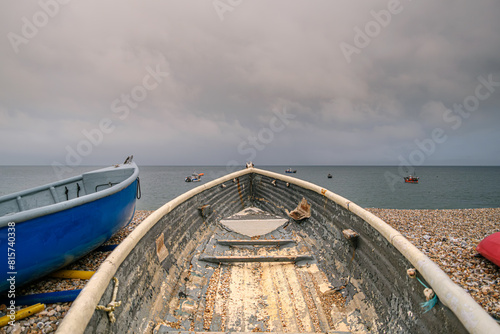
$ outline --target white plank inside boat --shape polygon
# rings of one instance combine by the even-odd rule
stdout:
[[[269,233],[278,228],[284,224],[289,220],[286,219],[277,219],[273,220],[225,220],[220,222],[231,230],[238,233],[251,237],[262,235]]]
[[[254,207],[247,208],[225,219],[223,219],[219,222],[230,230],[246,236],[253,237],[266,234],[271,232],[288,222],[288,219],[275,216]]]

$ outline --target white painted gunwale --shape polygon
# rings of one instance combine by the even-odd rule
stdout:
[[[133,174],[121,182],[111,187],[94,193],[88,194],[62,202],[56,203],[41,207],[31,209],[0,217],[0,228],[8,225],[8,223],[13,221],[19,224],[32,219],[72,208],[115,194],[132,184],[139,175],[139,170],[136,163],[132,162],[128,164],[121,164],[117,167],[113,166],[89,172],[84,174],[90,174],[119,169],[134,169]],[[34,193],[46,190],[53,186],[55,187],[72,183],[83,179],[83,174],[70,178],[18,192],[0,197],[0,201],[9,200],[20,196],[22,197]]]
[[[160,219],[185,201],[207,189],[241,176],[252,173],[259,174],[290,183],[315,192],[322,195],[355,214],[369,224],[380,233],[417,269],[437,295],[442,303],[451,309],[467,330],[471,333],[500,333],[500,326],[488,314],[467,292],[457,285],[431,260],[406,239],[401,233],[391,227],[381,219],[345,198],[317,185],[293,177],[255,168],[248,168],[227,175],[199,186],[179,196],[161,207],[149,216],[110,254],[90,280],[74,302],[58,329],[56,333],[83,333],[94,312],[97,305],[118,268],[135,246]]]

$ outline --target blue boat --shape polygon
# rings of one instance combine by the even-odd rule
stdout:
[[[125,163],[85,173],[74,177],[31,189],[0,197],[0,294],[16,295],[14,289],[63,267],[87,254],[102,244],[121,228],[127,225],[134,216],[136,201],[140,196],[139,169],[130,156]]]

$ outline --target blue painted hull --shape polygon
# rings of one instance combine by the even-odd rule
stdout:
[[[0,294],[10,293],[11,282],[7,280],[14,277],[16,289],[22,285],[63,267],[72,262],[82,257],[102,244],[121,228],[125,226],[130,222],[134,215],[137,192],[137,178],[128,186],[117,192],[71,208],[31,219],[15,225],[14,230],[4,226],[0,230]],[[15,254],[14,267],[10,267],[8,253]],[[7,241],[13,240],[12,235],[15,239],[15,243],[12,248]],[[15,252],[9,251],[9,247],[14,249]]]

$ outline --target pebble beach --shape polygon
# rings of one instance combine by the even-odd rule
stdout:
[[[487,312],[498,320],[500,316],[500,268],[477,254],[475,247],[484,237],[500,230],[500,208],[486,209],[424,210],[402,210],[369,208],[368,210],[385,221],[394,228],[399,231],[420,250],[440,266],[443,271],[447,273],[452,280],[466,290]],[[46,304],[45,310],[24,319],[16,321],[14,325],[10,325],[0,328],[0,333],[47,333],[54,332],[70,307],[72,303]],[[82,289],[88,280],[73,279],[45,278],[22,288],[20,294],[32,294],[65,290]],[[85,257],[64,269],[95,271],[110,253],[94,251]],[[153,211],[136,211],[133,221],[126,227],[121,230],[106,243],[110,245],[119,243]],[[7,305],[0,305],[0,316],[5,315]],[[18,309],[23,308],[30,305],[18,305]]]

